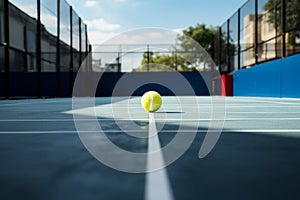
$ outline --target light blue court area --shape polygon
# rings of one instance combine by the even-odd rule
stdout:
[[[163,96],[163,105],[157,113],[146,113],[140,105],[140,97],[118,97],[65,99],[45,99],[0,101],[0,199],[90,199],[138,199],[251,199],[295,199],[299,196],[300,166],[300,99],[229,97],[201,97],[183,96],[177,97]],[[205,145],[212,148],[208,155],[200,159],[199,152]],[[111,148],[113,144],[120,149]],[[139,173],[144,169],[147,173]]]

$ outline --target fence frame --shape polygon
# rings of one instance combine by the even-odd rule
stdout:
[[[8,99],[12,98],[10,91],[10,76],[11,70],[10,55],[11,51],[20,51],[10,45],[10,6],[16,6],[8,0],[4,0],[3,4],[4,4],[3,14],[4,14],[4,42],[0,45],[4,47],[4,81],[5,85],[3,89],[4,89],[4,98]],[[42,37],[41,33],[43,24],[42,25],[41,17],[42,13],[41,12],[42,0],[36,0],[36,16],[33,18],[36,18],[36,34],[35,32],[36,40],[35,60],[36,64],[37,86],[36,97],[41,98],[43,93],[42,88]],[[61,52],[60,45],[61,39],[60,26],[61,22],[60,9],[60,5],[62,0],[57,0],[57,22],[56,27],[57,25],[56,48],[56,59],[55,63],[56,83],[56,96],[59,97],[61,96],[60,92],[61,88]],[[78,26],[79,42],[79,47],[78,52],[81,63],[91,50],[87,32],[87,26],[79,16],[79,24],[75,24]],[[72,90],[71,84],[72,85],[74,81],[73,75],[74,71],[73,55],[74,51],[73,28],[73,12],[75,12],[72,7],[66,2],[69,7],[70,20],[69,24],[70,30],[70,46],[69,50],[70,54],[69,72],[70,82],[70,87],[69,92],[71,96]],[[25,51],[20,50],[24,55],[26,60],[29,53],[25,47]],[[86,41],[85,42],[85,52],[82,52],[82,40]],[[24,37],[24,45],[26,46],[27,41],[27,37]],[[26,30],[26,26],[24,26],[24,36],[27,36]],[[83,25],[85,28],[85,32],[83,37],[82,29]],[[22,7],[18,7],[19,11],[25,13],[22,9]],[[29,73],[27,68],[24,73]]]

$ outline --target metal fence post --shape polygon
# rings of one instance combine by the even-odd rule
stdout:
[[[258,0],[255,0],[255,46],[254,44],[255,52],[255,64],[258,64],[258,41],[259,43],[258,38]]]
[[[238,31],[237,29],[238,33],[238,70],[242,69],[241,68],[241,42],[240,44],[241,36],[241,32],[240,34],[241,26],[241,9],[238,9]]]
[[[60,0],[57,0],[57,32],[56,49],[56,93],[57,97],[60,97],[61,93],[60,95]]]
[[[89,55],[88,54],[88,37],[87,26],[85,23],[85,56]]]
[[[286,57],[286,2],[285,0],[281,0],[281,7],[282,11],[281,11],[282,13],[281,20],[282,34],[281,32],[282,36],[282,57]]]
[[[41,59],[41,0],[37,0],[37,24],[36,41],[36,56],[37,74],[37,80],[38,78],[37,85],[38,83],[37,91],[38,97],[39,99],[42,95],[42,87],[41,70],[41,64],[42,66]]]
[[[150,72],[150,57],[149,44],[147,46],[147,72]]]
[[[230,48],[231,50],[230,37],[230,19],[228,19],[227,22],[227,36],[226,40],[227,52],[226,51],[227,57],[227,73],[230,73],[231,71],[231,55],[230,55],[231,53]]]
[[[73,10],[71,5],[70,7],[70,11],[69,9],[70,17],[70,61],[69,78],[69,94],[72,98],[73,79],[74,67],[73,58],[74,60],[73,53],[74,53],[73,50]]]
[[[82,62],[82,34],[81,25],[82,21],[80,17],[79,19],[79,66],[81,66]]]
[[[4,0],[4,23],[5,29],[4,27],[5,33],[4,31],[5,39],[5,44],[4,48],[5,54],[5,98],[8,99],[10,98],[10,62],[9,49],[10,45],[9,30],[10,26],[9,19],[9,2],[8,0]]]
[[[222,64],[223,64],[222,61],[222,45],[223,41],[222,34],[222,29],[220,26],[218,32],[219,42],[219,46],[218,53],[219,59],[218,57],[219,61],[219,72],[220,70],[222,74],[223,73]]]
[[[84,59],[86,59],[87,63],[86,61],[87,67],[87,71],[90,72],[92,71],[91,67],[90,60],[88,57],[88,36],[87,29],[87,25],[85,24],[85,46]]]

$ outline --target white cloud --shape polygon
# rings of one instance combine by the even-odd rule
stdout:
[[[115,0],[115,2],[120,3],[126,2],[128,0]]]
[[[89,31],[88,33],[90,41],[93,44],[101,44],[106,41],[112,38],[118,34],[114,32],[109,32],[93,31]]]
[[[121,27],[121,25],[120,24],[112,23],[107,22],[104,18],[95,18],[97,19],[89,20],[85,21],[88,27],[88,30],[89,38],[92,44],[100,44],[113,37],[117,35],[117,33],[116,33]]]
[[[182,28],[179,28],[171,30],[180,34],[183,34],[183,30],[185,29]]]
[[[176,42],[176,38],[178,34],[179,33],[170,30],[155,28],[144,28],[142,29],[138,29],[123,33],[116,38],[111,42],[122,44],[173,44]]]
[[[43,13],[45,14],[41,15],[41,22],[49,32],[55,35],[57,34],[57,17],[53,15],[48,13]]]
[[[92,7],[96,6],[98,3],[98,1],[94,0],[87,0],[84,5],[84,6],[89,8]]]
[[[99,18],[95,19],[86,21],[87,26],[88,24],[89,29],[93,30],[104,31],[114,31],[120,29],[121,26],[118,24],[111,23],[107,22],[104,18]]]

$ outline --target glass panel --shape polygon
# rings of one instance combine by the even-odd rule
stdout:
[[[228,54],[227,49],[227,38],[228,40],[227,22],[225,23],[221,26],[221,71],[224,72],[228,72],[227,59],[228,59],[227,52]]]
[[[10,71],[13,72],[23,72],[27,71],[27,68],[26,63],[27,65],[26,59],[26,55],[22,52],[10,50],[9,52],[10,56]]]
[[[241,42],[240,40],[242,51],[246,49],[254,46],[255,42],[255,0],[249,0],[241,9],[241,24],[240,28],[241,28],[240,32],[241,38]]]
[[[3,43],[5,38],[4,37],[4,1],[0,1],[0,43]]]
[[[64,0],[61,0],[60,3],[60,40],[61,38],[60,47],[60,57],[61,71],[69,71],[70,65],[70,47],[71,43],[70,38],[70,7],[68,3]]]
[[[72,13],[72,21],[73,21],[72,25],[73,33],[72,31],[73,43],[73,63],[74,71],[77,71],[79,68],[80,67],[79,62],[79,41],[80,43],[79,38],[79,17],[74,10]]]
[[[281,0],[264,0],[258,1],[259,15],[259,27],[258,38],[259,42],[258,51],[258,61],[260,62],[270,60],[281,56],[281,39],[278,37],[281,36],[282,29],[281,24],[282,19],[281,4]]]
[[[56,70],[56,65],[57,64],[46,61],[42,60],[42,64],[41,62],[42,66],[42,72],[55,72]]]
[[[12,3],[13,4],[21,10],[31,17],[36,19],[37,17],[37,0],[9,0],[11,4]]]
[[[238,70],[238,57],[236,56],[234,56],[238,54],[238,18],[238,13],[235,13],[230,19],[229,29],[230,39],[230,55],[231,71]]]
[[[286,38],[286,45],[287,55],[291,55],[300,52],[300,12],[299,7],[300,1],[298,0],[287,0],[286,3],[286,31],[287,29]]]
[[[241,21],[240,29],[240,33],[241,57],[241,67],[251,65],[255,63],[255,54],[254,50],[255,38],[255,0],[250,0],[245,4],[244,4],[240,11]]]
[[[251,65],[255,64],[255,52],[254,48],[249,48],[245,51],[241,52],[243,54],[242,59],[243,57],[243,65],[241,66],[246,67],[247,67]]]
[[[65,0],[61,0],[60,3],[60,39],[65,43],[68,45],[70,45],[70,7],[66,1]]]
[[[55,68],[56,60],[56,37],[51,37],[51,35],[48,35],[48,37],[42,37],[41,46],[42,51],[41,54],[42,60],[46,62],[43,66],[42,64],[42,71],[56,71],[56,66]],[[48,63],[52,64],[50,65],[46,64]]]
[[[81,47],[82,49],[81,48],[83,55],[86,51],[86,30],[85,25],[82,21],[81,26]]]
[[[300,51],[300,35],[299,31],[291,31],[287,33],[286,34],[286,50],[287,55],[291,55],[297,53],[299,53]]]
[[[281,35],[282,30],[281,25],[282,18],[281,9],[281,0],[261,0],[263,1],[258,1],[259,13],[259,42],[264,41],[262,42],[267,41],[272,39],[276,37],[277,36]]]
[[[41,0],[41,22],[44,26],[46,31],[55,36],[57,36],[57,13],[58,15],[57,8],[57,1],[51,0]]]
[[[28,72],[35,72],[37,71],[36,60],[36,26],[32,27],[31,28],[35,30],[28,30],[30,27],[28,27],[27,29],[27,35],[26,33],[27,39],[26,37],[27,43],[26,45],[27,49],[27,68]]]
[[[86,56],[86,30],[85,25],[82,20],[81,25],[81,62],[82,64],[85,60]]]
[[[286,0],[286,30],[289,31],[293,30],[297,32],[296,36],[297,35],[299,38],[300,34],[300,9],[299,11],[300,1],[298,0]]]
[[[9,6],[9,24],[10,46],[21,50],[24,50],[24,26],[26,26],[26,21],[29,21],[28,24],[30,23],[34,24],[35,22],[35,20],[30,20],[30,18],[23,12],[16,7],[11,4]]]
[[[56,71],[55,62],[56,64],[56,60],[57,28],[57,1],[49,0],[41,0],[41,17],[42,27],[41,36],[42,40],[41,43],[41,47],[42,59],[46,62],[43,62],[42,67],[42,71]]]
[[[277,41],[276,39],[272,39],[274,40],[270,40],[267,42],[263,43],[258,46],[258,50],[260,57],[259,55],[258,61],[261,62],[273,59],[277,57],[277,51],[275,50],[278,50]],[[281,49],[280,47],[279,49]]]
[[[221,44],[220,34],[220,30],[218,30],[214,38],[214,61],[216,65],[216,66],[220,66],[221,64],[221,60],[220,62],[221,58],[220,60],[221,55],[220,42]]]

